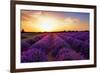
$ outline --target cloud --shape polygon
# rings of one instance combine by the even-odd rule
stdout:
[[[65,18],[64,22],[65,21],[67,24],[80,24],[81,23],[80,19],[76,18],[69,17]]]

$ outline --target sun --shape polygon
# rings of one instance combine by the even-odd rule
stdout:
[[[41,32],[50,32],[54,31],[57,26],[56,27],[57,21],[55,19],[48,17],[44,17],[43,19],[43,16],[38,26],[38,28],[39,28]]]
[[[43,24],[40,24],[40,27],[41,31],[46,32],[51,32],[53,30],[54,26],[53,27],[51,23],[51,25],[47,23]]]

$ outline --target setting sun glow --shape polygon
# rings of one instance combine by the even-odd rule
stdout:
[[[47,23],[43,24],[42,25],[41,23],[40,28],[44,33],[45,31],[48,32],[52,31],[54,27],[51,25]]]
[[[47,17],[42,17],[39,22],[38,29],[40,29],[41,32],[50,32],[57,28],[56,24],[58,24],[57,20],[53,18]]]

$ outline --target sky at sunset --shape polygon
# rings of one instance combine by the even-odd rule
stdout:
[[[89,30],[89,13],[85,13],[73,12],[64,12],[48,11],[40,11],[32,10],[34,11],[30,10],[21,10],[21,31],[22,29],[26,32],[52,32],[67,31],[82,31]]]

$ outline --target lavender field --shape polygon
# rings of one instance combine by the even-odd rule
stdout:
[[[39,62],[57,61],[64,61],[79,60],[84,60],[89,59],[89,31],[68,31],[64,32],[36,32],[38,33],[34,32],[22,32],[21,35],[21,63]]]

